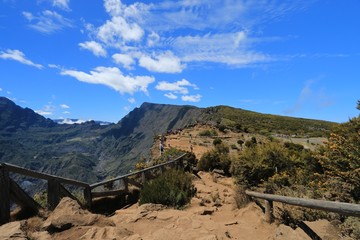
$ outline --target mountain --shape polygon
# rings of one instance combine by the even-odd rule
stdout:
[[[8,162],[28,168],[92,183],[103,179],[107,176],[114,176],[126,173],[133,168],[136,162],[143,158],[151,159],[150,150],[154,143],[155,137],[170,130],[194,126],[196,123],[213,125],[219,128],[228,128],[235,131],[268,134],[288,134],[326,136],[334,123],[316,120],[294,118],[262,114],[224,106],[205,108],[199,108],[192,106],[181,106],[147,103],[143,103],[140,107],[133,110],[116,124],[103,125],[93,121],[70,125],[66,124],[58,124],[39,115],[30,109],[20,107],[3,96],[0,100],[0,162]],[[26,179],[32,187],[39,183],[33,179]]]
[[[0,97],[0,130],[3,130],[11,132],[15,131],[18,129],[27,129],[32,126],[41,127],[50,127],[55,125],[54,121],[47,119],[36,113],[32,110],[28,108],[23,109],[10,100],[4,97]]]

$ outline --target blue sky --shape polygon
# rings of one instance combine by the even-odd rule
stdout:
[[[144,102],[150,102],[205,107],[219,105],[226,105],[264,113],[341,122],[358,115],[356,104],[360,96],[360,0],[339,1],[327,0],[261,0],[257,1],[239,0],[152,0],[141,1],[99,0],[0,0],[0,95],[10,98],[23,107],[28,107],[48,118],[74,118],[86,120],[90,119],[117,122],[130,111]]]

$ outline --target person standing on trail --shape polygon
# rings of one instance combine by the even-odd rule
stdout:
[[[164,150],[164,147],[162,143],[160,141],[160,155],[162,155]]]

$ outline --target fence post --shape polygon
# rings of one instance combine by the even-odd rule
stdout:
[[[49,179],[48,182],[47,196],[48,210],[54,210],[60,201],[60,184],[57,180],[53,179]]]
[[[128,191],[128,179],[127,178],[123,178],[122,181],[123,187],[124,185],[124,189],[127,193]]]
[[[141,173],[142,183],[144,185],[146,181],[146,175],[145,171]]]
[[[10,218],[10,182],[9,175],[8,171],[4,167],[0,165],[0,214],[0,225],[9,222]]]
[[[273,213],[272,215],[273,209],[273,202],[268,200],[265,200],[265,221],[269,223],[272,223],[273,221]]]
[[[92,207],[92,195],[90,186],[86,187],[84,190],[84,194],[85,204],[86,208],[90,210]]]

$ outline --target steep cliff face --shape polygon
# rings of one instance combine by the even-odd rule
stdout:
[[[103,135],[104,137],[100,144],[104,149],[100,154],[100,161],[97,169],[100,172],[116,174],[123,173],[133,168],[134,163],[141,158],[148,158],[154,141],[154,137],[167,131],[172,129],[183,128],[188,125],[193,124],[201,118],[202,110],[198,108],[190,106],[183,106],[165,105],[148,103],[144,103],[140,107],[135,109],[126,116],[118,123],[107,130]]]

